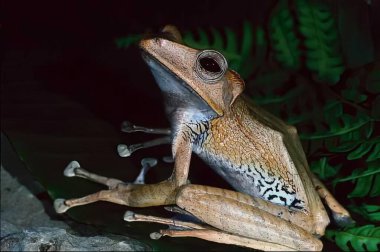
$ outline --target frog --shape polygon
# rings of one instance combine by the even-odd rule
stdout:
[[[125,212],[124,221],[142,221],[162,223],[175,227],[153,233],[151,237],[157,239],[163,236],[178,237],[194,237],[210,241],[269,251],[301,251],[305,250],[318,251],[322,250],[323,244],[319,238],[324,235],[326,228],[330,221],[326,206],[337,224],[344,226],[353,221],[349,213],[334,197],[325,186],[311,171],[296,128],[260,107],[244,94],[245,83],[238,73],[228,67],[228,62],[221,52],[210,49],[195,49],[184,44],[179,30],[174,25],[166,25],[157,36],[145,36],[139,43],[143,60],[148,66],[162,93],[166,114],[170,123],[170,128],[157,130],[128,124],[124,125],[123,131],[130,132],[143,131],[147,133],[163,134],[165,136],[131,149],[126,145],[118,146],[119,155],[126,157],[139,148],[165,144],[171,144],[173,164],[173,172],[169,178],[158,183],[149,184],[141,183],[127,183],[115,178],[106,177],[86,171],[77,161],[72,161],[63,172],[66,177],[81,177],[103,184],[109,188],[80,198],[70,199],[57,198],[54,202],[55,212],[62,213],[73,207],[87,204],[98,201],[106,201],[131,207],[174,206],[181,212],[193,216],[198,221],[184,221],[143,215],[129,211]],[[189,178],[190,161],[193,153],[198,156],[230,185],[232,189],[227,189],[190,183]]]

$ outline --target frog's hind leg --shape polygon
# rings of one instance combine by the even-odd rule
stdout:
[[[171,228],[160,230],[157,232],[151,233],[150,236],[153,239],[158,239],[164,236],[175,237],[191,237],[224,244],[228,244],[246,247],[256,249],[267,251],[293,251],[294,249],[281,245],[236,235],[218,230],[206,224],[199,224],[191,222],[180,221],[172,219],[138,214],[128,211],[124,214],[124,220],[130,222],[153,222],[167,225]]]
[[[231,234],[229,233],[211,229],[193,230],[177,230],[169,229],[167,230],[162,230],[157,234],[154,237],[160,238],[161,236],[180,237],[192,237],[219,243],[226,244],[234,245],[251,248],[253,249],[267,251],[297,251],[289,247],[278,244],[263,241],[245,237]]]
[[[307,231],[294,223],[268,212],[269,209],[261,209],[259,205],[261,203],[255,199],[250,200],[246,200],[246,195],[228,190],[198,185],[189,184],[182,187],[178,193],[176,199],[176,204],[192,214],[202,221],[218,229],[233,235],[257,241],[261,241],[268,245],[283,246],[281,250],[299,250],[304,251],[315,250],[320,251],[323,246],[322,242]],[[287,207],[281,206],[284,212],[288,211]],[[253,248],[262,249],[257,247],[253,243]]]

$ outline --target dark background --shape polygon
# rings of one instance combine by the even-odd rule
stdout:
[[[44,187],[37,189],[25,182],[45,204],[47,212],[55,219],[73,218],[79,222],[94,225],[102,230],[129,235],[162,249],[185,249],[189,247],[216,250],[231,247],[214,244],[210,249],[210,243],[192,239],[162,239],[156,242],[149,239],[149,233],[167,227],[159,224],[127,223],[121,220],[126,208],[115,204],[100,202],[72,209],[65,216],[57,216],[52,209],[52,198],[62,197],[66,198],[79,197],[105,188],[101,186],[78,178],[67,179],[61,173],[70,160],[78,160],[83,167],[93,172],[129,181],[133,180],[139,172],[140,160],[147,156],[159,159],[159,165],[148,174],[148,183],[164,180],[170,175],[172,165],[164,163],[160,158],[171,154],[169,146],[140,151],[126,160],[117,156],[116,147],[119,143],[132,144],[153,138],[142,134],[127,135],[119,132],[120,123],[125,120],[152,127],[168,127],[163,109],[160,92],[153,79],[148,68],[142,60],[138,49],[134,46],[124,49],[117,48],[115,39],[127,35],[148,32],[157,32],[166,24],[174,24],[182,30],[195,30],[199,27],[241,27],[243,21],[249,18],[254,22],[263,24],[274,1],[263,3],[256,1],[240,3],[217,1],[168,2],[163,1],[2,1],[3,23],[1,93],[1,129],[29,170],[16,170],[7,156],[7,151],[2,149],[2,163],[11,174],[23,177],[22,173],[30,172]],[[198,159],[193,157],[190,178],[195,182],[229,188],[227,184],[217,176]],[[168,215],[162,208],[137,209],[141,213]]]
[[[137,175],[141,158],[148,156],[159,158],[170,153],[169,147],[141,151],[126,160],[116,154],[115,146],[120,143],[135,143],[152,138],[141,134],[126,135],[119,132],[120,123],[126,119],[139,124],[154,127],[164,127],[168,125],[162,108],[160,92],[134,45],[124,50],[116,47],[115,39],[126,35],[147,32],[156,32],[168,23],[176,25],[182,30],[195,30],[199,27],[230,27],[237,30],[246,19],[254,24],[265,26],[270,12],[277,1],[178,1],[174,2],[160,1],[2,1],[2,20],[1,109],[1,127],[32,174],[48,191],[50,197],[78,197],[103,188],[80,179],[63,178],[62,170],[70,160],[77,160],[86,168],[100,174],[130,181]],[[103,226],[109,231],[134,235],[141,239],[148,239],[148,233],[163,227],[158,225],[124,224],[121,217],[126,208],[106,203],[96,203],[70,210],[69,214],[78,221]],[[357,11],[363,14],[363,22],[372,23],[369,34],[374,40],[374,53],[377,57],[380,51],[378,44],[379,2],[374,0],[370,6],[364,1],[357,0]],[[200,160],[194,157],[190,176],[200,183],[228,187],[223,181],[204,166]],[[160,161],[158,167],[151,171],[148,182],[158,181],[167,178],[171,171],[170,165]],[[329,1],[336,10],[345,6],[343,2],[352,3],[356,1]],[[169,242],[183,247],[183,239],[165,239]],[[47,194],[41,191],[39,195],[41,199],[51,203]],[[196,240],[197,244],[210,244]],[[8,161],[2,156],[2,163]]]

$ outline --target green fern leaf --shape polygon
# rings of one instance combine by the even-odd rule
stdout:
[[[263,53],[265,54],[266,50],[261,48],[255,51],[254,59],[252,56],[252,51],[254,43],[254,39],[252,29],[253,31],[251,24],[246,21],[243,24],[243,36],[241,40],[241,45],[240,50],[241,60],[236,62],[235,69],[238,69],[239,73],[243,78],[247,78],[253,71],[257,66],[257,64],[261,64],[264,59],[261,58]],[[256,48],[261,47],[261,45],[256,40]],[[258,27],[256,32],[260,31],[260,27]]]
[[[356,148],[360,143],[356,141],[352,141],[340,143],[336,145],[332,142],[334,141],[329,141],[329,139],[327,139],[326,144],[327,149],[331,152],[339,153],[343,153],[348,152]]]
[[[238,45],[236,33],[234,31],[227,27],[226,29],[225,27],[226,41],[226,46],[225,51],[227,52],[231,52],[237,54],[238,54]]]
[[[207,34],[203,29],[199,28],[197,31],[199,38],[198,40],[195,39],[193,33],[188,31],[183,34],[183,40],[188,46],[199,49],[209,49],[211,46],[211,44],[208,38]]]
[[[334,230],[326,230],[326,237],[331,240],[335,241],[338,246],[344,251],[351,251],[349,243],[355,251],[378,251],[380,244],[380,227],[376,227],[373,225],[367,225],[365,226],[358,227],[347,229],[342,231]]]
[[[221,33],[219,31],[212,27],[211,29],[213,40],[212,48],[219,49],[223,48],[223,39]]]
[[[329,178],[333,177],[338,174],[339,171],[341,167],[341,165],[339,165],[335,167],[328,164],[327,159],[325,156],[317,161],[312,162],[310,166],[311,169],[313,173],[317,174],[320,179],[325,180]]]
[[[368,157],[366,160],[368,162],[374,161],[378,159],[380,159],[380,143],[377,143],[374,148],[372,152]]]
[[[251,25],[249,22],[245,22],[243,28],[243,36],[241,48],[241,53],[243,58],[242,63],[239,68],[239,74],[244,78],[248,77],[255,71],[261,68],[266,59],[267,49],[267,45],[265,37],[265,33],[264,29],[259,25],[256,29],[255,36],[254,38]],[[256,46],[252,45],[256,42]],[[254,53],[251,52],[254,51]]]
[[[373,161],[379,158],[380,154],[380,137],[376,137],[376,138],[368,140],[363,141],[357,148],[348,154],[347,159],[349,160],[353,160],[361,158],[365,155],[368,154],[373,148],[373,152],[368,156],[367,161]]]
[[[365,142],[361,144],[360,143],[359,147],[347,155],[347,159],[349,160],[353,160],[358,159],[362,157],[368,153],[372,148],[374,144],[370,142]]]
[[[320,2],[299,0],[296,2],[299,24],[299,29],[304,38],[304,43],[307,49],[306,54],[306,66],[317,75],[317,80],[324,81],[334,84],[338,82],[344,69],[343,61],[338,50],[339,47],[337,30],[335,27],[335,21],[331,12],[326,6]]]
[[[295,33],[294,22],[288,6],[285,0],[281,0],[276,8],[275,8],[271,18],[269,26],[270,34],[269,33],[272,43],[272,47],[274,51],[277,61],[281,63],[284,67],[289,69],[296,70],[300,67],[300,54],[299,46],[300,42]]]
[[[345,182],[348,181],[352,181],[356,184],[354,189],[349,195],[348,193],[348,198],[361,197],[369,196],[374,197],[380,196],[380,185],[379,187],[380,179],[380,166],[374,162],[369,164],[367,169],[363,171],[364,170],[355,169],[350,176],[342,178],[337,178],[333,180],[333,186],[335,187],[337,183]]]
[[[347,208],[352,212],[358,213],[366,219],[370,221],[375,221],[380,222],[380,206],[378,205],[370,205],[364,204],[360,206],[351,205]]]
[[[371,197],[375,197],[380,195],[380,176],[378,175],[376,176],[375,177],[373,183],[373,187],[369,195]]]
[[[357,130],[370,123],[372,120],[370,117],[364,114],[359,114],[354,117],[348,114],[343,114],[338,118],[326,117],[326,121],[328,122],[329,126],[329,130],[319,131],[313,133],[307,134],[306,133],[300,134],[300,138],[306,140],[313,140],[329,138],[337,136],[347,135],[356,131],[357,137],[360,138],[360,132]]]

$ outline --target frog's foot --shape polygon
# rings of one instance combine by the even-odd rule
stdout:
[[[120,144],[117,146],[117,150],[118,154],[122,157],[127,157],[131,156],[132,153],[140,149],[143,149],[152,147],[171,143],[171,138],[168,136],[159,138],[149,141],[131,145]]]
[[[168,128],[151,128],[135,125],[128,121],[123,121],[121,127],[121,131],[124,132],[129,133],[138,132],[142,132],[146,133],[155,134],[169,135],[171,134],[171,130]]]

